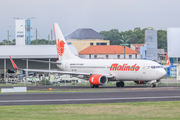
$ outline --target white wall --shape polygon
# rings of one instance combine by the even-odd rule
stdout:
[[[108,59],[117,59],[117,54],[113,55],[111,53],[108,57]],[[106,54],[104,55],[105,54],[101,55],[98,55],[97,53],[97,60],[98,58],[101,59],[106,59]],[[135,54],[126,54],[126,59],[129,59],[129,55],[132,55],[132,58],[130,59],[136,59],[135,56]],[[89,55],[85,55],[85,59],[95,59],[93,54],[92,56],[91,54],[91,58],[89,58]],[[120,59],[124,59],[124,54],[120,54]],[[137,59],[141,59],[141,55],[139,54],[137,54]],[[107,53],[107,55],[108,55],[108,54]]]
[[[130,43],[130,48],[135,51],[135,46],[131,44]]]
[[[25,20],[16,20],[15,23],[15,31],[16,45],[25,45],[25,37],[26,39],[25,32]]]
[[[168,52],[169,57],[180,57],[179,47],[180,43],[180,28],[167,28],[167,42],[168,46],[167,44]]]

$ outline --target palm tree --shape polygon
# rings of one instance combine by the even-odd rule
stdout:
[[[128,43],[129,40],[127,36],[122,35],[122,38],[119,40],[123,43],[119,45],[121,45],[124,46],[124,60],[125,58],[125,45],[126,46],[130,45]]]

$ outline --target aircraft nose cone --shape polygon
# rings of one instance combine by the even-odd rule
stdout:
[[[166,71],[163,69],[161,72],[162,76],[164,77],[166,75]]]
[[[166,71],[164,69],[160,69],[158,70],[159,74],[158,72],[158,78],[156,79],[161,79],[166,75]]]

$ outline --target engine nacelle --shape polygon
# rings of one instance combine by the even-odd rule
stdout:
[[[92,75],[89,79],[90,84],[97,85],[104,85],[108,82],[108,78],[107,77],[102,75],[103,74],[95,74],[97,75]]]
[[[137,84],[145,84],[149,81],[133,81]]]

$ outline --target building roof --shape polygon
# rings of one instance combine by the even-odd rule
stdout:
[[[66,37],[66,39],[80,39],[78,40],[87,39],[102,39],[105,37],[103,36],[97,32],[90,28],[84,28],[82,29],[78,29]]]
[[[140,47],[145,45],[143,44],[131,44],[135,47],[135,51],[140,52]]]
[[[131,44],[137,48],[141,48],[139,47],[144,46],[144,44]]]
[[[79,52],[79,56],[81,54],[124,54],[124,48],[123,46],[115,45],[99,45],[95,46],[90,46],[83,50]],[[125,49],[125,53],[128,54],[139,54],[139,53],[133,50],[126,46]]]
[[[9,56],[12,56],[12,58],[57,58],[57,56],[56,45],[18,45],[20,46],[16,45],[1,45],[0,48],[0,56],[1,60],[3,58],[8,58],[9,60]],[[68,45],[68,46],[70,50],[73,54],[78,55],[78,53],[76,49],[73,45]]]

